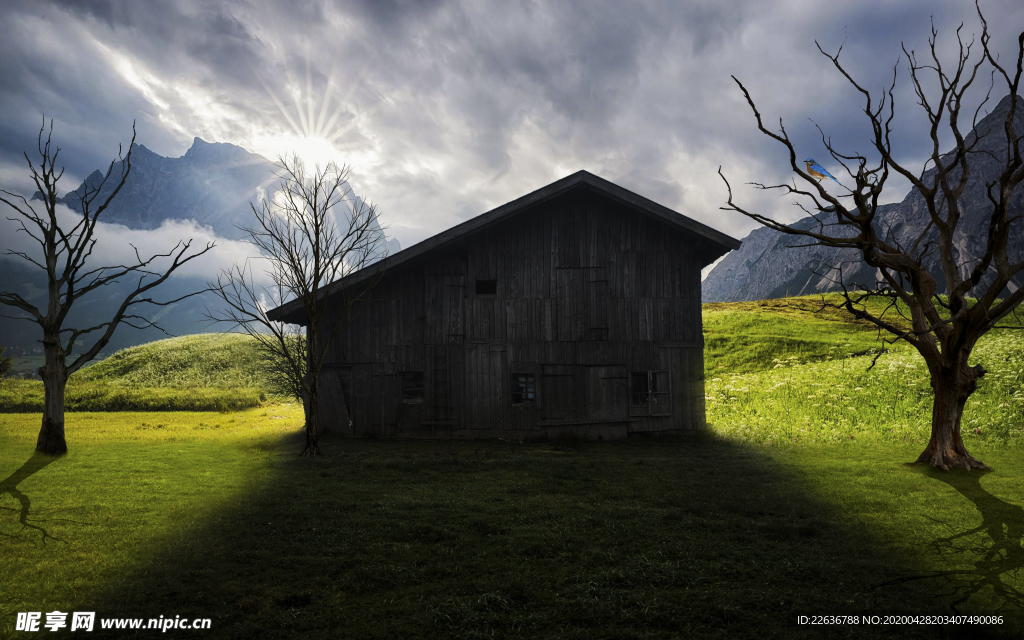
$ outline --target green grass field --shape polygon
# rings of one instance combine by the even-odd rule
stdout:
[[[904,465],[923,449],[920,413],[929,401],[919,366],[905,349],[883,354],[869,374],[867,352],[879,346],[871,329],[836,316],[803,318],[791,307],[744,305],[706,307],[709,437],[536,444],[373,440],[325,440],[323,459],[298,459],[301,408],[281,403],[231,412],[98,412],[68,414],[69,454],[54,461],[33,455],[38,413],[0,414],[0,603],[0,636],[31,637],[13,630],[17,611],[97,611],[97,618],[209,617],[208,632],[168,631],[170,635],[234,638],[670,638],[1021,637],[1024,582],[1024,470],[1021,466],[1020,341],[1013,332],[997,333],[979,347],[978,357],[992,372],[968,408],[969,449],[995,471],[946,473]],[[1002,615],[1001,625],[951,627],[925,624],[797,625],[800,615],[958,614]],[[173,381],[164,390],[205,373],[178,375],[158,366],[145,374],[113,362],[106,373],[152,389],[151,380]],[[123,631],[93,632],[97,637],[156,637]],[[152,362],[180,362],[172,350]],[[730,336],[753,349],[728,349]]]
[[[705,360],[707,415],[715,434],[737,442],[767,444],[794,443],[924,443],[928,442],[933,395],[924,361],[908,344],[885,345],[885,352],[874,359],[882,346],[873,327],[850,321],[833,310],[823,317],[813,313],[815,298],[724,305],[705,305],[704,320],[708,353]],[[1009,329],[992,331],[978,342],[971,362],[983,364],[987,371],[966,407],[963,432],[968,448],[980,442],[1020,445],[1024,438],[1024,332]],[[1010,317],[1004,324],[1020,326],[1019,321]]]
[[[163,340],[119,351],[104,359],[90,364],[71,376],[68,383],[65,406],[68,411],[229,411],[257,407],[271,398],[270,385],[263,374],[253,339],[242,334],[198,334]],[[43,383],[38,380],[0,379],[0,412],[42,411]]]

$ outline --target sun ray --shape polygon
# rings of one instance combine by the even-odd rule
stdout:
[[[290,88],[292,100],[300,123],[299,133],[303,135],[308,135],[308,124],[306,118],[306,112],[302,104],[302,94],[301,90],[294,86]]]
[[[278,97],[272,88],[260,77],[260,80],[268,94],[275,104],[280,114],[287,122],[292,129],[297,131],[301,130],[300,126],[294,120],[288,110]]]
[[[320,107],[315,126],[315,131],[317,135],[323,135],[326,130],[325,126],[325,119],[330,103],[329,96],[333,93],[334,85],[334,67],[332,66],[329,71]]]
[[[285,69],[285,86],[290,96],[295,109],[294,114],[299,122],[300,126],[295,129],[299,135],[308,135],[308,127],[305,118],[305,111],[301,102],[301,91],[297,80],[286,64]]]
[[[305,64],[306,78],[306,92],[305,99],[307,115],[307,124],[308,128],[306,134],[308,136],[318,135],[318,133],[314,128],[314,104],[312,82],[312,78],[309,53],[307,48]]]
[[[266,72],[254,71],[279,115],[276,126],[254,130],[251,136],[253,149],[269,158],[294,154],[304,161],[308,167],[317,166],[324,167],[331,162],[341,165],[356,161],[366,170],[378,164],[379,158],[372,142],[370,148],[355,147],[345,141],[352,138],[353,131],[360,131],[367,125],[367,121],[385,104],[391,104],[376,91],[367,91],[367,85],[357,76],[353,78],[347,76],[335,65],[324,66],[322,75],[317,73],[316,60],[312,59],[307,51],[303,66],[282,64],[273,80]]]
[[[384,97],[379,94],[377,96],[378,100],[373,106],[369,108],[356,113],[352,119],[344,126],[337,128],[328,138],[332,143],[338,141],[360,122],[364,121],[376,113],[382,106],[388,102]]]
[[[346,110],[346,105],[350,104],[352,96],[354,95],[356,88],[356,84],[352,82],[345,96],[339,100],[330,120],[326,124],[323,129],[324,132],[331,132],[330,139],[335,141],[350,130],[351,126],[336,130],[335,127],[339,118]]]

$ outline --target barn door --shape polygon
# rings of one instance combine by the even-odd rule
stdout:
[[[414,432],[419,429],[423,420],[425,397],[425,377],[423,372],[415,371],[407,371],[398,373],[399,396],[396,400],[397,404],[397,424],[402,431]]]
[[[447,344],[462,344],[465,337],[464,324],[463,320],[464,314],[465,284],[463,276],[441,276],[443,284],[443,299],[442,303],[444,311],[443,326],[443,334]]]
[[[399,402],[399,387],[397,378],[393,373],[381,372],[372,374],[370,395],[372,408],[370,415],[371,434],[376,435],[393,435],[397,420],[397,406]]]
[[[609,340],[609,315],[613,302],[610,298],[610,288],[604,266],[588,269],[587,292],[587,331],[586,340],[599,341]]]
[[[463,345],[465,340],[464,317],[465,284],[463,276],[437,276],[437,284],[442,287],[442,343],[434,348],[433,353],[431,376],[431,399],[433,418],[438,421],[446,422],[456,419],[452,380],[453,376],[451,359],[454,345]]]
[[[625,365],[587,366],[587,408],[588,418],[595,420],[612,420],[629,418],[629,385],[627,371]]]
[[[450,421],[454,416],[451,389],[451,371],[449,355],[449,347],[446,345],[434,346],[432,357],[431,382],[431,400],[432,416],[435,421]]]
[[[351,410],[352,404],[352,378],[351,367],[332,366],[328,365],[321,370],[318,394],[318,402],[319,408],[318,415],[319,429],[326,433],[352,434]]]
[[[541,419],[556,420],[554,419],[569,420],[575,416],[576,400],[575,367],[556,365],[544,365],[540,378],[540,390],[539,399]]]

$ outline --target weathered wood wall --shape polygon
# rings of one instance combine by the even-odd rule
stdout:
[[[604,425],[613,433],[629,431],[695,430],[704,427],[703,345],[701,327],[699,242],[679,229],[653,219],[582,187],[530,209],[385,275],[372,294],[373,301],[360,305],[333,344],[321,392],[328,396],[321,422],[345,433],[459,436],[523,436],[551,429]],[[672,415],[662,417],[630,417],[627,372],[634,370],[669,370],[671,377]],[[536,406],[511,404],[511,373],[533,372],[537,386]],[[423,371],[425,384],[423,403],[400,401],[399,372]],[[497,280],[494,295],[477,295],[477,280]]]

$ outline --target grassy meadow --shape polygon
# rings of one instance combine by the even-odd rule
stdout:
[[[167,339],[118,351],[106,358],[89,364],[71,376],[67,385],[65,407],[68,412],[93,411],[231,411],[257,407],[268,399],[268,383],[261,371],[260,360],[253,339],[246,335],[225,333],[221,334],[200,334]],[[7,379],[0,381],[0,412],[41,412],[44,394],[42,380]]]
[[[708,354],[705,365],[707,416],[715,435],[740,443],[775,444],[789,442],[807,444],[859,442],[926,444],[929,438],[933,394],[927,369],[917,352],[907,344],[883,345],[872,326],[850,321],[831,308],[827,314],[813,314],[818,298],[805,298],[724,305],[705,305],[704,318]],[[988,372],[980,381],[965,410],[963,433],[968,450],[980,443],[1019,445],[1024,441],[1024,331],[1007,329],[990,332],[978,343],[971,362],[982,364]],[[1009,318],[1001,324],[1021,327],[1019,319]]]
[[[69,412],[68,455],[55,460],[33,455],[39,413],[0,414],[0,637],[28,637],[13,630],[17,611],[97,611],[97,618],[210,617],[208,631],[169,630],[168,635],[227,638],[669,638],[1021,637],[1024,584],[1024,471],[1020,464],[1022,340],[1012,331],[996,333],[978,347],[978,358],[990,371],[968,408],[967,448],[995,471],[945,473],[903,464],[917,457],[926,438],[930,388],[911,352],[892,347],[865,373],[879,344],[874,331],[836,313],[807,315],[813,299],[705,306],[708,434],[703,437],[519,445],[500,441],[465,442],[325,439],[323,459],[299,459],[301,408],[267,398],[244,410]],[[77,385],[128,385],[186,396],[199,388],[264,390],[260,381],[197,352],[187,357],[163,340],[87,368]],[[999,625],[875,624],[800,626],[798,615],[958,614],[1002,615]],[[96,637],[153,637],[162,633],[96,630]]]

